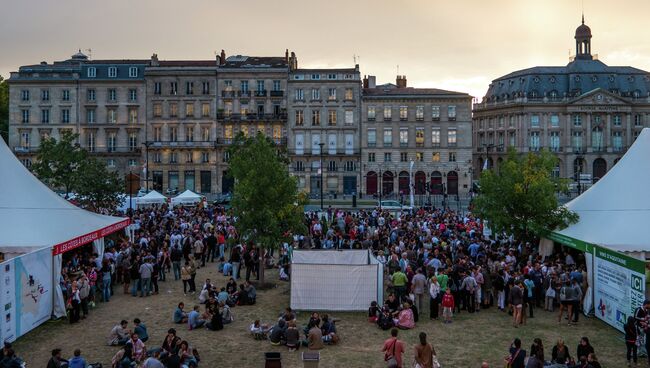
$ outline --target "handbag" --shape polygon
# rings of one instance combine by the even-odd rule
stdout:
[[[520,353],[520,349],[518,349],[514,354],[510,355],[505,358],[505,367],[507,368],[511,368],[512,366],[512,364],[519,354]]]
[[[438,360],[436,355],[432,355],[432,364],[433,368],[440,368],[442,367]]]

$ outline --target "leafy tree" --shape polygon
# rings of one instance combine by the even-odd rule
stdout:
[[[532,241],[557,228],[564,228],[570,224],[578,221],[578,215],[570,211],[565,207],[558,204],[556,192],[568,192],[568,185],[566,180],[554,178],[551,174],[557,162],[557,157],[546,151],[519,156],[512,148],[508,153],[507,159],[499,166],[498,171],[492,170],[486,170],[481,173],[480,182],[480,194],[475,201],[475,210],[480,217],[489,221],[489,226],[496,231],[514,235],[518,240]]]
[[[292,232],[304,231],[303,217],[303,206],[306,202],[305,196],[298,192],[296,178],[288,174],[288,159],[285,152],[278,148],[271,139],[259,133],[254,137],[246,138],[241,134],[237,136],[234,143],[229,150],[231,159],[229,172],[235,180],[234,193],[231,204],[237,220],[235,226],[245,241],[260,245],[264,249],[277,248],[283,240],[289,240]],[[263,257],[260,253],[260,280],[264,284]]]
[[[89,158],[83,162],[80,168],[78,180],[76,181],[77,187],[76,191],[79,195],[79,202],[82,207],[98,212],[108,209],[115,209],[120,203],[119,197],[124,188],[124,183],[116,171],[109,171],[103,162],[94,158]]]
[[[64,131],[58,141],[53,138],[46,139],[41,142],[36,159],[32,166],[33,172],[44,182],[51,187],[62,189],[67,193],[74,191],[78,188],[78,182],[80,177],[79,173],[83,163],[88,159],[88,153],[75,143],[79,135]]]
[[[0,136],[6,140],[7,142],[8,138],[8,132],[9,110],[9,86],[7,80],[4,80],[2,76],[0,76]]]

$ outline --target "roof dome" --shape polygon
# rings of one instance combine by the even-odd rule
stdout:
[[[89,58],[79,50],[77,54],[72,55],[71,59],[74,60],[86,60]]]
[[[584,15],[582,19],[582,24],[576,28],[575,35],[575,39],[590,39],[592,36],[590,27],[584,24]]]

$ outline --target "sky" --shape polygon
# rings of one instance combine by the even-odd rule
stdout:
[[[465,92],[480,98],[485,94],[490,81],[513,71],[539,65],[565,65],[574,51],[574,34],[584,8],[585,20],[592,30],[592,52],[608,65],[629,65],[650,71],[650,33],[646,25],[650,7],[648,0],[478,0],[128,0],[95,1],[81,0],[45,0],[23,1],[0,0],[0,75],[6,77],[20,66],[44,61],[65,60],[79,49],[88,50],[92,59],[148,59],[154,52],[162,59],[211,59],[223,48],[227,55],[283,56],[286,48],[297,53],[299,67],[352,67],[357,59],[363,75],[376,75],[378,83],[394,82],[397,73],[406,75],[410,86],[439,88]]]

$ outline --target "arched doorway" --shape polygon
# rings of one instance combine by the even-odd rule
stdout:
[[[443,194],[442,187],[442,174],[438,171],[434,171],[431,175],[431,185],[430,183],[431,194],[435,195],[439,195]]]
[[[221,192],[224,193],[232,193],[234,185],[234,178],[232,178],[229,174],[227,170],[225,170],[224,172],[223,170],[222,183]]]
[[[480,173],[483,169],[484,163],[484,159],[481,157],[479,157],[477,161],[477,170],[476,172]]]
[[[400,194],[409,194],[410,192],[409,184],[410,182],[409,173],[405,171],[401,171],[399,174],[398,181],[398,189]]]
[[[377,194],[377,182],[378,176],[376,172],[372,171],[371,171],[367,173],[366,178],[366,194],[371,195]]]
[[[606,161],[602,158],[598,158],[594,160],[592,168],[593,176],[593,183],[595,183],[605,175],[607,171],[607,165]]]
[[[419,171],[415,173],[415,194],[425,194],[426,173]]]
[[[487,167],[488,169],[492,169],[494,168],[493,163],[493,159],[491,158],[487,158]]]
[[[382,174],[382,194],[384,195],[388,195],[393,193],[394,189],[394,175],[391,171],[387,171]]]
[[[450,195],[457,195],[458,193],[458,176],[457,172],[453,171],[451,171],[447,173],[447,194]]]
[[[580,174],[586,173],[585,172],[585,160],[579,157],[574,160],[573,168],[574,172],[573,171],[574,176],[574,180],[577,181],[580,179]]]

